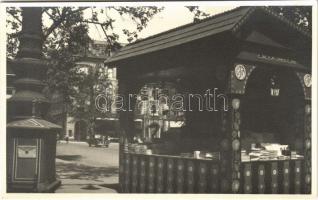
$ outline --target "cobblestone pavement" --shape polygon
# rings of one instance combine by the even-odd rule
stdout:
[[[118,143],[111,143],[108,148],[102,147],[89,147],[87,143],[83,142],[69,142],[68,144],[62,141],[57,144],[57,150],[56,167],[57,177],[62,181],[62,185],[56,190],[56,193],[116,193],[118,189]]]

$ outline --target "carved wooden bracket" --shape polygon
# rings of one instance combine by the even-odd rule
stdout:
[[[245,94],[246,86],[248,79],[251,74],[256,67],[251,65],[235,63],[232,70],[230,71],[229,90],[228,90],[230,94]]]
[[[311,74],[300,72],[296,72],[298,78],[299,78],[301,85],[302,86],[305,100],[311,100]]]

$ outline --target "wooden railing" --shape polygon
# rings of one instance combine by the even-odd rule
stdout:
[[[176,156],[156,155],[149,155],[130,153],[124,153],[122,158],[123,166],[120,176],[120,180],[122,188],[122,192],[129,193],[221,193],[220,186],[221,179],[220,174],[219,161],[204,159],[185,158]],[[269,161],[243,162],[241,165],[241,182],[240,193],[302,193],[303,171],[303,164],[302,160],[288,160],[284,161]]]
[[[303,160],[283,160],[281,161],[264,161],[250,162],[242,163],[242,182],[241,193],[257,193],[280,194],[289,194],[294,193],[298,194],[303,193],[304,189],[303,187],[304,183],[303,166]]]

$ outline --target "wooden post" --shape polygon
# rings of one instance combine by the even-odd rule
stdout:
[[[239,98],[232,96],[230,103],[231,101],[230,119],[231,124],[230,126],[231,138],[232,156],[231,154],[232,163],[231,167],[232,177],[231,184],[232,182],[232,192],[235,193],[239,193],[240,191],[240,186],[241,180],[240,182],[241,176],[240,178],[241,162],[241,150],[240,131],[241,117],[239,109],[240,109],[240,103],[241,103]]]
[[[231,178],[231,160],[230,141],[229,130],[228,126],[229,122],[228,118],[228,114],[226,111],[222,110],[221,117],[221,124],[222,122],[221,132],[223,136],[223,138],[220,145],[221,162],[220,167],[220,192],[223,193],[230,193],[229,186]]]
[[[245,94],[246,86],[249,77],[252,72],[256,67],[255,66],[237,63],[234,63],[234,67],[231,69],[230,73],[228,89],[228,94],[229,111],[226,112],[228,116],[225,118],[228,124],[227,126],[228,130],[226,130],[224,135],[226,136],[228,141],[230,142],[229,147],[227,159],[228,159],[230,168],[228,172],[230,177],[229,178],[231,185],[231,193],[238,193],[242,192],[241,179],[241,143],[240,136],[241,114],[240,110],[241,104],[241,96]],[[250,189],[244,188],[244,192],[249,192]],[[249,187],[248,184],[244,186]],[[225,166],[221,166],[221,168]],[[246,73],[239,73],[244,72]]]
[[[240,128],[241,118],[239,109],[240,107],[240,100],[238,96],[233,96],[233,95],[229,97],[229,111],[223,111],[222,116],[222,126],[221,130],[225,138],[221,141],[221,193],[227,193],[231,192],[234,193],[240,193],[240,182],[241,158],[240,135]]]
[[[130,180],[130,177],[126,177],[127,173],[126,171],[125,173],[126,168],[124,167],[125,165],[124,154],[127,149],[128,142],[130,142],[131,141],[134,134],[134,112],[129,110],[129,107],[134,108],[135,102],[133,98],[129,99],[129,94],[134,94],[137,85],[132,83],[134,82],[130,79],[127,80],[125,74],[120,69],[119,71],[119,84],[118,88],[119,94],[122,99],[117,99],[119,102],[119,100],[123,100],[123,106],[119,111],[119,119],[121,130],[120,128],[120,133],[119,156],[119,180],[120,192],[121,192],[125,191],[124,187],[124,183],[126,183],[126,179]],[[122,80],[124,76],[125,80]]]
[[[176,190],[174,190],[175,186],[174,181],[175,183],[175,176],[176,176],[174,172],[175,164],[173,159],[172,158],[168,158],[167,163],[167,176],[166,189],[167,193],[172,193]]]
[[[125,161],[124,152],[128,151],[126,135],[126,131],[125,128],[127,119],[126,118],[126,113],[123,111],[119,111],[119,115],[120,129],[118,134],[119,134],[120,141],[119,142],[119,192],[124,192],[125,176]],[[124,95],[126,92],[126,86],[124,82],[123,81],[119,81],[118,89],[119,95]]]
[[[307,101],[305,104],[305,108],[304,125],[304,158],[305,166],[304,164],[305,177],[304,175],[305,181],[304,179],[305,187],[305,192],[306,194],[310,194],[311,192],[311,174],[312,170],[311,163],[311,101]]]

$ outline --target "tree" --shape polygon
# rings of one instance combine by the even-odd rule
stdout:
[[[57,90],[63,97],[69,113],[76,118],[84,119],[90,128],[90,136],[94,135],[94,127],[96,116],[93,100],[96,95],[97,89],[106,89],[108,81],[102,75],[101,65],[95,69],[90,69],[89,74],[80,74],[76,68],[77,59],[74,55],[80,54],[82,50],[86,48],[90,40],[88,33],[89,24],[100,27],[108,44],[108,48],[104,51],[117,51],[121,46],[119,42],[119,34],[114,28],[117,21],[115,16],[132,20],[136,26],[131,30],[124,28],[121,30],[129,43],[138,39],[138,33],[144,29],[153,16],[162,11],[164,9],[153,6],[149,7],[106,7],[102,8],[88,7],[45,7],[42,9],[43,29],[43,36],[44,40],[43,47],[43,54],[49,63],[49,68],[47,71],[47,77],[46,81],[48,86],[45,90],[45,93],[49,94]],[[19,31],[21,30],[21,9],[14,7],[7,7],[7,58],[14,58],[17,53]],[[189,11],[194,13],[194,19],[196,20],[207,15],[199,10],[198,7],[188,7]]]
[[[101,63],[93,67],[88,65],[86,68],[81,67],[73,68],[74,74],[71,78],[73,83],[74,83],[74,87],[72,88],[73,94],[72,94],[69,108],[69,114],[78,120],[85,121],[88,126],[89,144],[91,146],[93,138],[95,134],[95,126],[97,117],[102,117],[104,113],[101,113],[96,109],[95,104],[95,100],[98,95],[106,92],[109,87],[110,83],[106,69]]]
[[[74,56],[82,53],[81,51],[86,48],[90,40],[88,33],[88,25],[93,24],[100,27],[103,31],[104,36],[108,43],[108,47],[112,50],[118,49],[120,45],[118,41],[119,35],[114,32],[114,25],[117,21],[108,14],[112,12],[122,17],[129,18],[135,23],[135,30],[122,30],[126,36],[128,41],[131,42],[137,38],[138,32],[142,30],[153,16],[161,11],[164,8],[152,7],[113,7],[97,8],[81,7],[77,8],[73,7],[45,7],[42,12],[43,25],[43,36],[44,40],[43,47],[43,54],[49,63],[49,68],[47,71],[47,77],[46,81],[48,86],[44,92],[48,94],[58,91],[63,96],[69,112],[73,117],[84,119],[88,122],[89,127],[93,127],[94,120],[92,118],[95,114],[94,104],[90,103],[91,107],[88,113],[87,108],[83,102],[89,96],[89,101],[93,102],[94,93],[96,92],[96,87],[108,83],[101,75],[100,71],[101,67],[90,71],[89,75],[79,74],[75,69],[78,58]],[[21,27],[22,18],[20,8],[12,7],[7,7],[7,58],[15,58],[19,42],[18,38]],[[80,87],[84,90],[78,91],[74,89]],[[135,32],[132,38],[132,32]],[[89,87],[83,87],[84,85]]]
[[[296,24],[300,26],[304,29],[310,32],[311,32],[312,28],[312,7],[310,6],[271,6],[270,8],[274,11],[288,19]]]

